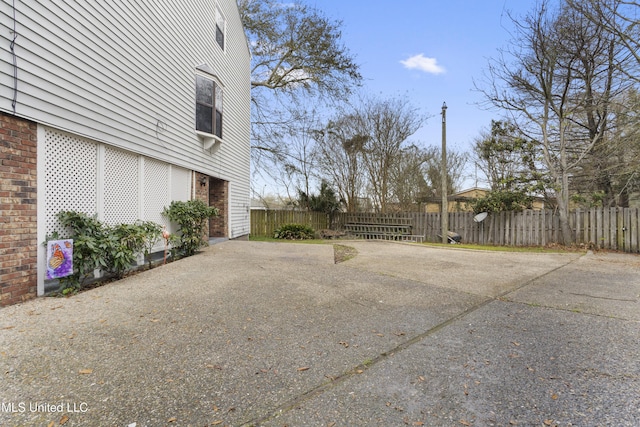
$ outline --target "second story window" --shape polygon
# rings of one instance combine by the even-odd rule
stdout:
[[[223,103],[223,88],[214,80],[200,75],[196,75],[196,131],[214,135],[222,140]]]
[[[217,5],[215,8],[215,14],[216,40],[220,47],[224,50],[225,36],[225,20],[224,16]]]

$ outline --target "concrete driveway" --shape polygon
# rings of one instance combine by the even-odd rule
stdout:
[[[470,251],[383,242],[337,242],[357,249],[355,258],[335,265],[333,246],[231,241],[211,246],[198,255],[66,299],[44,298],[0,310],[0,425],[5,426],[349,426],[534,426],[637,426],[640,419],[640,257],[628,254],[541,254]]]

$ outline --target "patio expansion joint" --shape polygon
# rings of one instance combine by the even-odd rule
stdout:
[[[484,300],[471,306],[458,314],[403,342],[392,349],[381,353],[366,363],[358,365],[336,377],[332,377],[329,381],[321,384],[277,406],[269,413],[244,422],[240,426],[247,427],[258,426],[264,423],[275,419],[299,406],[303,403],[316,397],[356,376],[364,373],[373,366],[388,359],[397,353],[401,352],[418,343],[448,326],[462,319],[493,302],[497,301],[513,303],[506,298],[509,294],[532,284],[537,280],[553,273],[577,261],[580,257],[571,260],[553,269],[528,280],[517,286],[496,296],[484,296]]]

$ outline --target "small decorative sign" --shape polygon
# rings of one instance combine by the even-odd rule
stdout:
[[[46,279],[55,279],[65,277],[73,274],[73,239],[66,239],[62,240],[53,240],[47,242],[47,266]]]

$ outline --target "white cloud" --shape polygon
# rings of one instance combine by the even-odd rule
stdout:
[[[437,64],[437,58],[430,58],[426,57],[422,54],[415,55],[405,60],[401,61],[405,68],[410,69],[417,69],[417,70],[432,74],[440,74],[446,71],[443,67]]]

